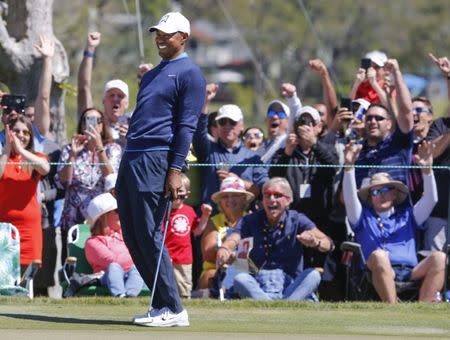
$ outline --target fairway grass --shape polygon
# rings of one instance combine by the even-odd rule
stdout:
[[[133,326],[130,321],[132,315],[144,312],[148,307],[148,298],[121,299],[105,297],[73,298],[64,300],[11,298],[2,297],[0,301],[0,339],[18,339],[17,335],[22,334],[24,339],[34,340],[39,339],[53,339],[51,335],[66,339],[86,338],[91,340],[105,338],[109,340],[129,338],[138,339],[153,332],[158,338],[170,335],[174,338],[198,338],[206,335],[222,337],[234,335],[230,338],[295,338],[301,336],[313,339],[349,338],[353,339],[366,338],[418,338],[422,339],[439,338],[450,338],[450,304],[446,303],[434,304],[406,303],[393,306],[379,303],[321,303],[317,304],[281,301],[273,302],[260,302],[244,300],[222,302],[215,300],[189,300],[183,301],[189,313],[191,326],[187,328],[155,329]]]

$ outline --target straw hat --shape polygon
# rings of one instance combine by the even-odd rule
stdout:
[[[105,214],[109,212],[117,209],[117,202],[115,198],[109,193],[103,193],[93,198],[90,202],[87,208],[86,215],[87,220],[89,224],[93,227],[98,218]]]
[[[358,190],[358,195],[363,202],[369,202],[370,191],[373,187],[380,186],[387,186],[392,187],[397,190],[397,194],[394,203],[396,205],[401,203],[407,198],[408,194],[408,188],[405,184],[400,181],[396,181],[392,179],[392,178],[388,173],[380,172],[381,173],[376,173],[372,176],[368,185]]]
[[[218,204],[223,195],[227,193],[234,193],[245,194],[247,203],[250,203],[254,199],[254,195],[250,192],[246,191],[244,181],[237,177],[231,176],[225,178],[222,182],[220,187],[220,191],[216,192],[217,193],[212,194],[211,199],[217,204]]]

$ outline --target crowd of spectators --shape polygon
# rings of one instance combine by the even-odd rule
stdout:
[[[380,300],[396,303],[395,280],[415,280],[421,282],[419,300],[432,302],[443,287],[447,248],[450,173],[448,169],[432,171],[431,165],[450,166],[450,117],[434,118],[432,103],[425,97],[412,98],[403,78],[399,63],[377,50],[364,56],[347,99],[343,98],[340,105],[326,66],[320,59],[312,59],[308,65],[321,78],[323,101],[304,106],[294,84],[284,82],[280,88],[281,99],[274,99],[267,104],[264,127],[244,125],[244,114],[239,106],[229,103],[212,112],[208,109],[220,89],[217,84],[207,84],[207,95],[192,143],[192,154],[198,162],[210,164],[199,168],[200,187],[191,187],[189,170],[169,218],[166,244],[173,263],[180,296],[190,298],[194,291],[221,288],[224,272],[232,282],[227,296],[267,300],[282,299],[319,301],[342,299],[344,283],[339,244],[352,237],[360,244]],[[123,243],[113,188],[132,112],[127,112],[129,100],[128,84],[117,78],[105,83],[101,108],[94,108],[91,89],[95,50],[101,41],[101,33],[90,32],[78,73],[78,129],[68,145],[59,146],[53,141],[50,114],[51,61],[55,44],[43,36],[37,48],[44,62],[35,103],[9,102],[10,94],[2,93],[2,121],[4,128],[0,133],[0,221],[14,224],[21,232],[21,264],[24,269],[33,259],[43,260],[36,284],[36,292],[57,296],[50,288],[58,285],[53,274],[67,255],[67,231],[72,226],[86,221],[91,224],[92,237],[86,242],[86,256],[94,271],[106,271],[101,283],[115,296],[137,296],[142,288],[142,281]],[[439,68],[450,88],[450,61],[445,57],[437,58],[430,54],[429,59]],[[199,207],[191,207],[184,202],[194,190],[201,197]],[[252,246],[241,256],[237,249],[249,238]],[[244,258],[250,266],[243,271],[232,264]],[[55,236],[61,234],[60,259],[56,256]],[[150,63],[138,67],[138,79],[151,68]],[[418,259],[418,250],[428,251],[423,259]],[[203,266],[198,276],[195,267],[199,263]]]

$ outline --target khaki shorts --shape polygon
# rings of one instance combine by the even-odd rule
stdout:
[[[192,264],[173,264],[175,277],[180,297],[185,298],[190,298],[192,289]]]

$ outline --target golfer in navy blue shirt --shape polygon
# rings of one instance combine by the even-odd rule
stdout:
[[[154,327],[189,326],[188,315],[180,300],[169,255],[163,243],[161,228],[165,207],[170,193],[173,198],[177,198],[178,190],[181,186],[180,173],[184,164],[205,98],[205,79],[199,67],[195,65],[184,51],[190,32],[190,22],[180,13],[172,12],[164,15],[156,26],[151,26],[149,30],[156,33],[155,41],[162,60],[159,65],[144,74],[137,97],[137,104],[129,125],[126,149],[120,166],[116,188],[119,212],[124,239],[136,266],[148,287],[152,287],[156,271],[160,249],[164,246],[153,302],[147,313],[132,318],[135,324]]]

